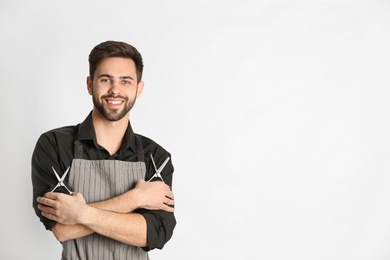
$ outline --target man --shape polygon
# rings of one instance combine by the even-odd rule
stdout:
[[[47,229],[51,230],[63,246],[62,259],[148,259],[148,251],[155,248],[161,249],[171,237],[176,223],[174,215],[174,196],[171,190],[173,169],[169,153],[152,140],[133,132],[129,121],[130,111],[137,98],[141,95],[144,85],[142,80],[143,62],[140,53],[131,45],[121,42],[107,41],[96,46],[91,52],[89,58],[90,70],[87,79],[88,92],[92,96],[94,107],[84,122],[75,126],[64,127],[44,133],[38,140],[32,158],[33,205],[36,213]]]

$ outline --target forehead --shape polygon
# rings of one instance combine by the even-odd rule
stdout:
[[[102,60],[98,65],[95,71],[95,76],[99,76],[101,74],[108,74],[114,76],[131,76],[135,77],[136,73],[136,69],[135,64],[133,60],[129,58],[115,57],[110,57]]]

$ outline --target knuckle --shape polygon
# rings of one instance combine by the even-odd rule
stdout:
[[[51,204],[52,208],[56,209],[60,206],[59,205],[57,202],[53,202],[52,206]]]

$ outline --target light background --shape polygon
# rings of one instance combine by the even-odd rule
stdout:
[[[0,4],[1,148],[1,174],[0,259],[60,259],[61,246],[43,226],[33,212],[30,173],[31,153],[40,134],[53,128],[80,123],[93,107],[84,81],[88,73],[87,57],[91,49],[100,42],[111,39],[130,42],[144,55],[146,89],[130,115],[134,130],[154,139],[172,153],[175,167],[174,186],[178,224],[174,236],[164,249],[151,252],[151,259],[390,259],[390,212],[389,137],[390,1],[321,0],[263,1],[254,0],[226,1],[74,1],[24,1],[2,0]]]

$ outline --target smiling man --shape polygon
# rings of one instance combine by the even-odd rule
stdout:
[[[94,108],[83,122],[77,125],[55,129],[42,134],[37,143],[32,158],[33,206],[37,215],[48,230],[52,231],[55,236],[63,245],[62,259],[148,259],[147,251],[157,248],[161,249],[171,237],[176,223],[174,215],[174,196],[171,188],[172,184],[173,168],[171,156],[167,151],[151,139],[134,133],[129,121],[131,109],[145,86],[142,80],[143,62],[140,53],[132,46],[124,42],[107,41],[96,46],[91,52],[89,58],[90,74],[87,78],[87,89],[93,100]]]

